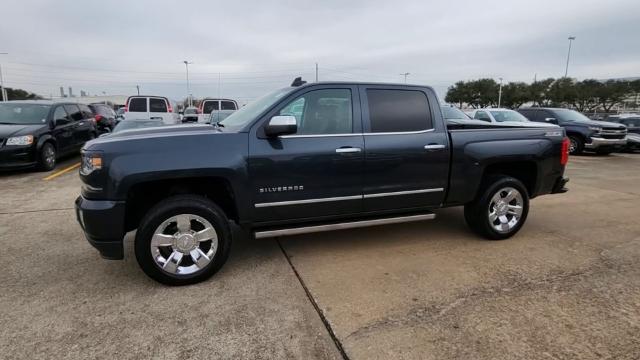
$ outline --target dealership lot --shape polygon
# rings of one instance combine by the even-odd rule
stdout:
[[[342,358],[340,347],[350,359],[418,358],[423,359],[472,358],[576,358],[636,358],[640,352],[640,168],[640,155],[617,154],[607,157],[587,155],[571,158],[568,170],[570,193],[534,199],[526,226],[514,239],[495,242],[481,240],[470,233],[464,224],[461,208],[441,210],[434,221],[254,241],[238,230],[229,263],[211,280],[192,286],[171,289],[146,278],[133,259],[132,233],[125,239],[125,261],[103,261],[84,239],[71,208],[80,188],[75,157],[59,163],[56,173],[19,172],[0,175],[4,198],[0,213],[0,261],[5,266],[0,275],[0,348],[5,358],[95,357],[154,358]]]

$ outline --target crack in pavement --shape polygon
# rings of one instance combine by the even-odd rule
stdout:
[[[74,210],[74,207],[70,207],[66,208],[61,208],[45,209],[29,210],[10,212],[0,212],[0,215],[22,214],[29,213],[45,212],[56,211]]]

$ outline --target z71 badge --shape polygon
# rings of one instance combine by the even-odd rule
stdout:
[[[272,193],[279,192],[296,191],[300,191],[304,190],[304,186],[300,185],[295,185],[293,186],[288,186],[268,187],[260,188],[258,189],[259,193]]]

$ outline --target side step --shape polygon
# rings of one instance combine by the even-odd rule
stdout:
[[[286,228],[255,232],[255,239],[282,236],[293,235],[309,233],[331,231],[380,225],[384,225],[409,222],[428,220],[434,219],[437,216],[433,213],[426,213],[422,214],[384,218],[379,218],[368,220],[361,220],[349,222],[334,223],[328,224]]]

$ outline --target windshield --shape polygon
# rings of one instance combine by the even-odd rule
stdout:
[[[36,104],[12,103],[0,103],[0,124],[19,124],[23,125],[34,124],[41,124],[45,123],[50,109],[50,105]]]
[[[143,128],[156,127],[164,125],[163,121],[159,120],[151,120],[147,121],[141,120],[128,120],[126,121],[122,121],[118,123],[112,132],[114,133],[119,132],[125,130]]]
[[[265,110],[271,106],[277,101],[290,92],[292,90],[291,86],[286,88],[280,89],[270,93],[248,104],[221,121],[220,124],[226,128],[239,129],[243,127],[252,121]]]
[[[495,118],[496,122],[528,122],[529,120],[518,112],[510,110],[506,110],[504,111],[490,111],[491,115]]]
[[[593,121],[586,116],[581,113],[574,110],[566,109],[553,109],[554,114],[555,113],[559,120],[566,121],[582,121],[591,122]]]
[[[446,106],[442,106],[441,108],[443,113],[444,118],[448,120],[451,119],[461,119],[468,120],[469,118],[466,114],[459,109],[455,107]]]

